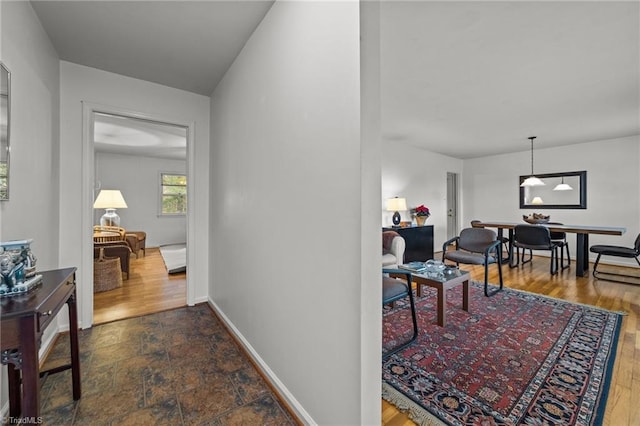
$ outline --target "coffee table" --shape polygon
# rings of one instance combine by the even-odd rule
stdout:
[[[445,274],[434,274],[425,272],[421,273],[412,273],[412,279],[416,284],[416,293],[419,298],[421,295],[421,286],[426,285],[436,289],[438,298],[437,313],[438,318],[437,322],[439,326],[444,327],[446,324],[446,290],[457,286],[463,284],[463,310],[469,312],[469,272],[455,268],[457,269],[447,269]]]

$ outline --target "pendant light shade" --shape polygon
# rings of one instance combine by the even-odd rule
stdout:
[[[544,186],[545,184],[543,181],[538,178],[534,176],[533,159],[533,142],[536,137],[537,136],[535,136],[527,138],[530,140],[531,144],[531,176],[524,180],[524,182],[520,185],[521,187],[538,186]]]
[[[537,196],[532,200],[531,204],[536,205],[540,205],[544,204],[544,203],[541,197]]]
[[[573,190],[573,188],[569,185],[565,183],[564,182],[564,177],[562,177],[562,182],[552,189],[555,191],[562,191]]]

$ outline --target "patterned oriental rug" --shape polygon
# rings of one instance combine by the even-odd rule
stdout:
[[[448,291],[447,326],[443,328],[436,325],[436,290],[423,286],[423,297],[416,301],[420,337],[411,345],[382,362],[383,398],[405,412],[419,424],[482,425],[598,425],[602,423],[621,322],[622,314],[520,291],[507,289],[490,298],[484,297],[481,283],[471,282],[469,313],[462,310],[462,285]],[[385,308],[383,315],[383,345],[389,348],[411,334],[410,309],[398,301],[393,309]]]

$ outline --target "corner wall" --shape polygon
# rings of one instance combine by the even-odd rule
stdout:
[[[29,2],[13,2],[1,1],[0,6],[0,59],[11,72],[11,98],[10,137],[11,147],[10,170],[10,200],[0,202],[0,240],[33,238],[32,250],[38,259],[36,266],[38,270],[56,269],[59,265],[58,237],[59,205],[58,183],[59,177],[58,135],[59,123],[59,66],[58,56],[41,26]],[[0,419],[8,407],[6,376],[6,366],[2,365],[0,372]],[[46,330],[42,339],[46,344],[57,331],[54,321]],[[56,321],[66,322],[66,311],[58,316]]]
[[[418,148],[404,143],[386,141],[383,145],[382,168],[382,189],[381,200],[382,222],[384,226],[392,225],[391,219],[392,213],[385,211],[385,200],[396,196],[406,198],[408,208],[413,208],[423,204],[430,209],[431,215],[427,220],[427,224],[434,225],[434,251],[439,251],[447,238],[447,172],[461,174],[463,169],[463,160],[450,157]],[[409,212],[401,212],[402,221],[412,221]],[[460,207],[462,207],[462,190],[460,196]],[[460,227],[464,227],[466,222],[462,222]],[[462,179],[460,179],[460,188],[462,188]],[[458,216],[462,217],[461,209]]]
[[[361,332],[368,319],[361,314],[361,194],[359,2],[275,2],[211,97],[211,267],[210,300],[261,363],[306,423],[353,425],[362,423],[361,352],[379,351],[381,346],[361,347]],[[379,367],[370,373],[379,378]],[[379,271],[373,259],[370,268]],[[379,411],[380,392],[376,390]]]

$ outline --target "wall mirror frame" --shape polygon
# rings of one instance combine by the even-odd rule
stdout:
[[[0,201],[9,199],[9,162],[10,150],[10,118],[11,82],[11,74],[8,68],[0,61]]]
[[[520,187],[520,209],[587,209],[587,186],[586,171],[575,171],[573,172],[568,172],[541,174],[534,175],[546,183],[544,186]],[[567,191],[554,191],[554,188],[561,183],[565,183],[570,185],[574,189]],[[530,175],[519,177],[519,185],[523,183]],[[538,197],[538,202],[533,201]]]

